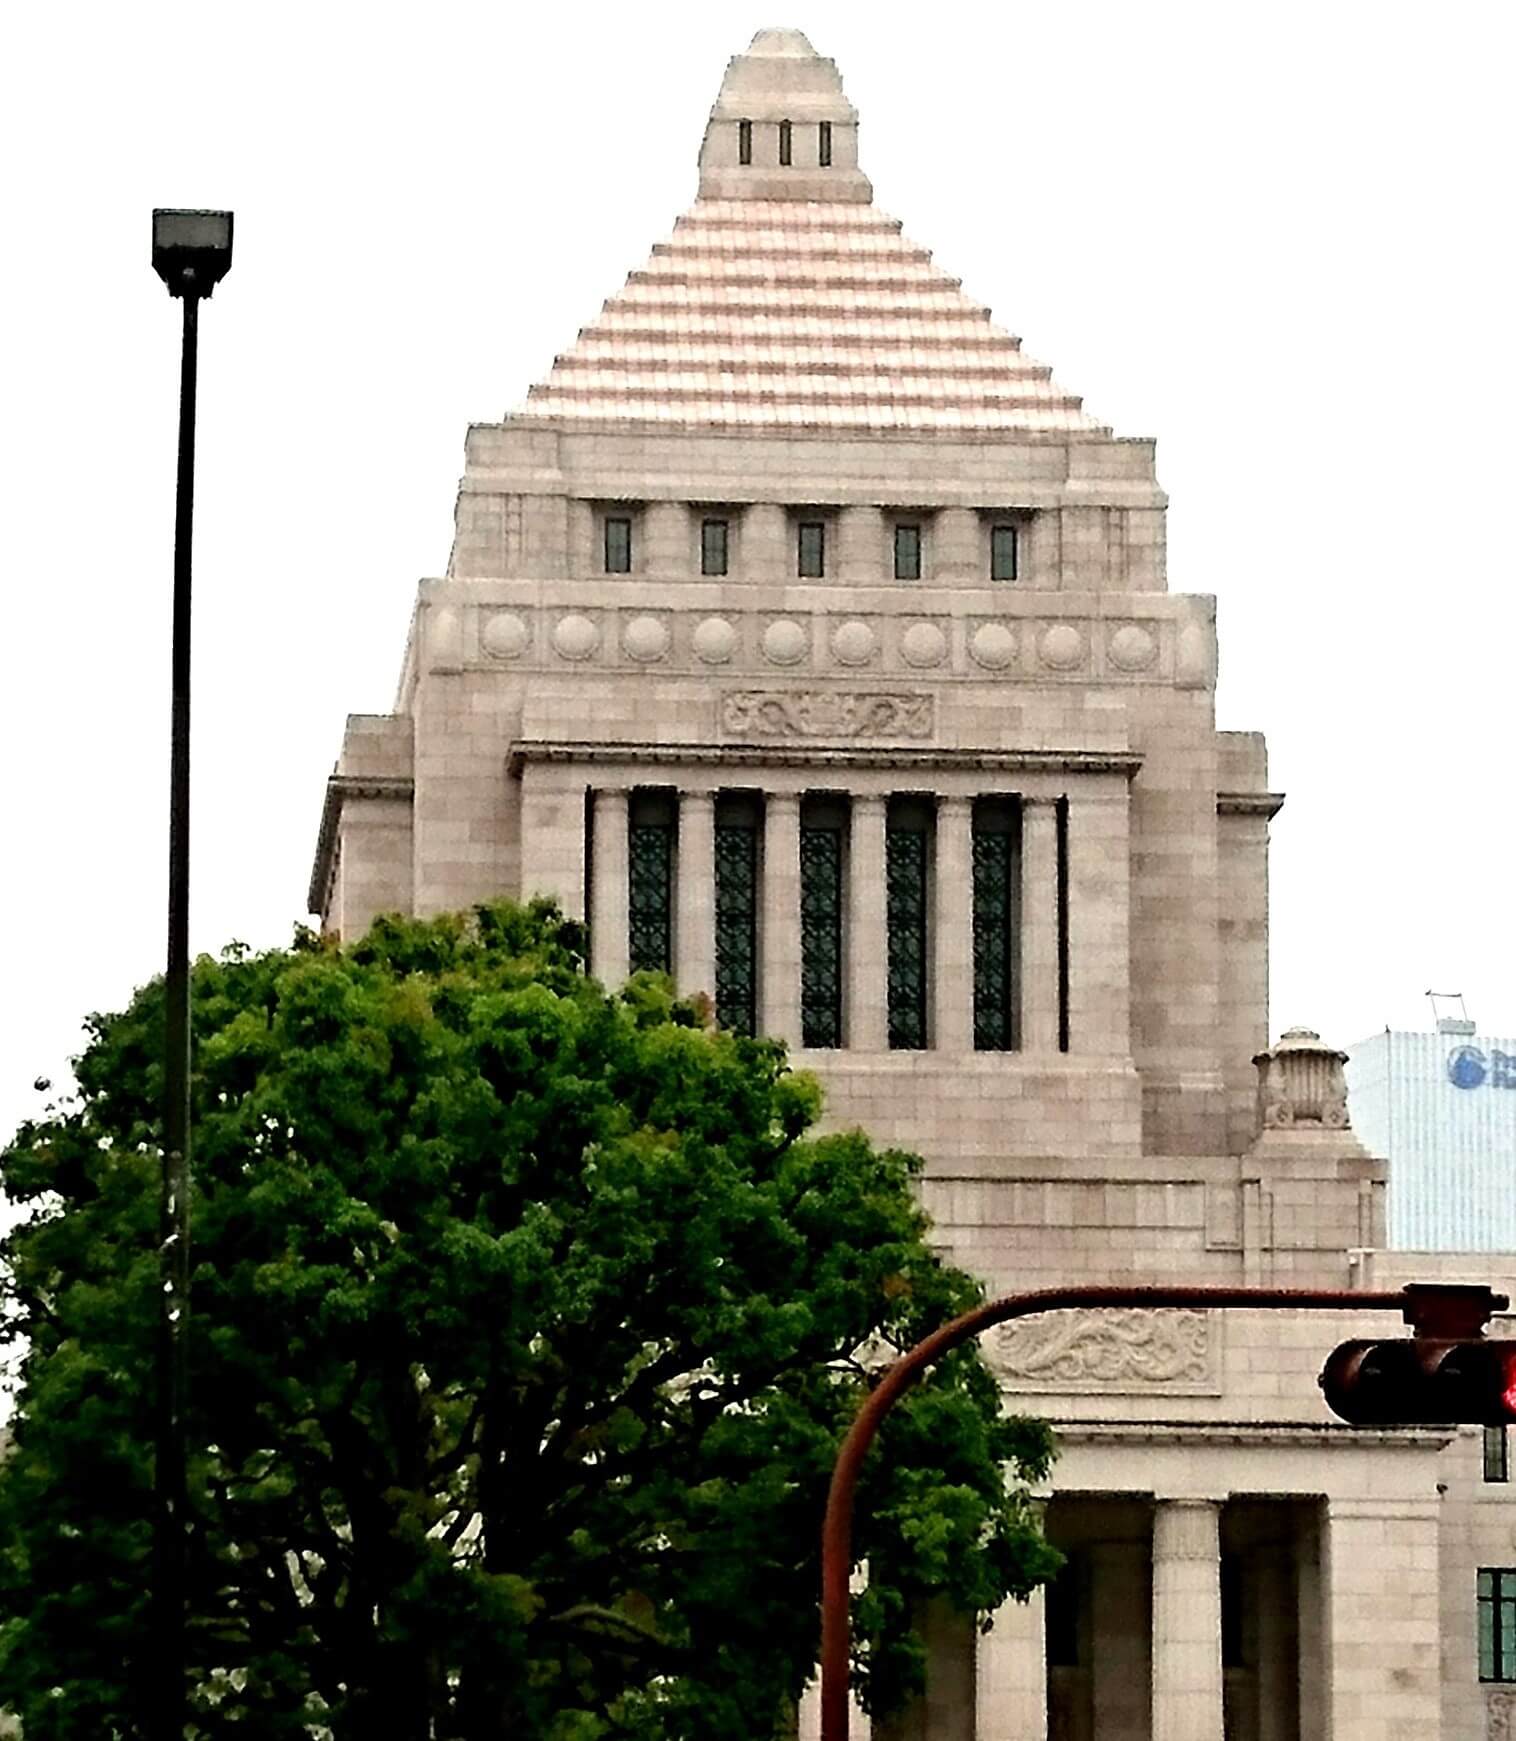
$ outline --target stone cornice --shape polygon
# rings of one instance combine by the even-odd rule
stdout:
[[[863,748],[854,744],[696,743],[678,745],[552,740],[534,740],[513,744],[506,759],[509,771],[518,777],[527,763],[592,763],[615,766],[712,767],[856,768],[930,772],[1115,774],[1130,780],[1142,766],[1142,756],[1124,751],[1050,750],[1006,751],[931,749],[895,745]]]
[[[414,780],[406,777],[358,776],[335,773],[327,781],[317,844],[308,891],[308,913],[324,914],[336,865],[337,834],[344,804],[351,800],[375,800],[410,803],[414,795]]]
[[[1268,1421],[1246,1422],[1211,1421],[1199,1422],[1063,1420],[1052,1414],[1046,1416],[1060,1439],[1070,1444],[1135,1444],[1189,1446],[1284,1447],[1318,1450],[1393,1448],[1441,1449],[1454,1441],[1458,1433],[1455,1426],[1382,1427],[1362,1428],[1339,1424]]]
[[[1217,795],[1217,814],[1230,815],[1254,816],[1270,819],[1278,814],[1285,801],[1285,794],[1270,792],[1245,793],[1241,792],[1222,792]]]

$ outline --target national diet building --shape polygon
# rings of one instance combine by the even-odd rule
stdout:
[[[470,429],[448,573],[421,583],[393,714],[350,717],[322,818],[309,899],[328,929],[351,938],[383,911],[430,913],[544,891],[589,921],[595,972],[610,985],[651,967],[710,997],[721,1024],[779,1036],[826,1083],[829,1119],[925,1156],[924,1194],[942,1249],[996,1292],[1107,1280],[1390,1289],[1412,1279],[1508,1282],[1516,1261],[1384,1251],[1384,1170],[1348,1126],[1340,1053],[1304,1028],[1271,1042],[1267,1008],[1269,779],[1262,736],[1215,726],[1215,601],[1169,591],[1154,442],[1113,434],[875,203],[837,67],[795,30],[763,30],[728,66],[700,149],[696,199],[505,420]],[[929,1614],[930,1685],[918,1708],[878,1731],[877,1741],[1478,1741],[1516,1736],[1516,1529],[1501,1429],[1352,1429],[1329,1416],[1315,1382],[1324,1353],[1345,1336],[1400,1333],[1386,1315],[1074,1311],[1005,1326],[985,1344],[1012,1409],[1053,1420],[1062,1443],[1044,1516],[1069,1565],[1053,1588],[981,1629],[964,1616]]]

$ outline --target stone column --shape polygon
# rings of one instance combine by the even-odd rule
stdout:
[[[884,1052],[888,1045],[887,1001],[888,951],[886,904],[886,800],[882,795],[855,795],[852,801],[847,906],[844,931],[848,962],[848,991],[844,1029],[848,1048],[868,1052]]]
[[[991,1631],[978,1633],[975,1675],[975,1741],[1048,1741],[1047,1677],[1044,1593],[1039,1588],[1027,1602],[1007,1601],[996,1613]]]
[[[932,1043],[939,1052],[962,1053],[973,1049],[972,800],[968,796],[950,795],[938,799],[936,819],[934,900],[933,905],[934,958],[932,984],[934,1005]]]
[[[835,523],[836,549],[834,561],[829,558],[827,578],[855,584],[880,584],[892,578],[893,566],[888,559],[883,516],[879,508],[852,506],[841,509]]]
[[[710,791],[682,791],[680,797],[676,888],[677,910],[675,977],[682,994],[701,992],[715,998],[715,889],[714,796]]]
[[[521,841],[521,891],[523,900],[542,893],[557,898],[566,916],[577,919],[585,918],[585,863],[586,783],[568,770],[552,765],[527,763],[522,772],[520,815]]]
[[[1078,785],[1070,792],[1068,805],[1067,854],[1070,1051],[1107,1057],[1130,1056],[1130,890],[1129,793],[1124,777],[1101,782],[1104,789]]]
[[[1152,1741],[1221,1741],[1223,1726],[1219,1528],[1219,1502],[1207,1499],[1159,1500],[1154,1515],[1152,1593]]]
[[[794,1047],[801,1043],[800,1008],[800,932],[799,795],[792,793],[770,793],[765,800],[762,866],[761,947],[761,1031]]]
[[[1057,829],[1055,800],[1032,795],[1022,800],[1022,890],[1020,951],[1023,1048],[1030,1052],[1056,1052],[1059,1044],[1059,938],[1057,888]]]
[[[604,789],[596,791],[593,801],[593,841],[591,939],[593,972],[610,990],[619,987],[629,975],[628,792],[617,789]]]
[[[1442,1736],[1440,1670],[1438,1502],[1435,1498],[1329,1500],[1322,1574],[1327,1637],[1326,1662],[1318,1693],[1330,1707],[1324,1730],[1332,1741],[1375,1741],[1414,1736],[1419,1741],[1439,1741]],[[1459,1600],[1474,1604],[1473,1588],[1458,1592]],[[1472,1679],[1475,1666],[1469,1661],[1462,1670]]]

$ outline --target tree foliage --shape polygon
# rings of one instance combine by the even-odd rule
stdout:
[[[289,950],[196,963],[190,1569],[193,1709],[199,1735],[748,1741],[779,1729],[816,1656],[819,1521],[834,1452],[873,1370],[978,1296],[972,1281],[934,1256],[910,1184],[919,1162],[853,1134],[813,1135],[819,1091],[773,1044],[716,1031],[661,979],[640,977],[611,997],[583,972],[580,931],[548,907],[499,904],[462,919],[386,920],[345,950],[305,935]],[[0,1474],[0,1704],[20,1714],[29,1741],[138,1736],[144,1723],[163,997],[155,982],[120,1015],[93,1018],[76,1098],[23,1127],[0,1160],[4,1189],[30,1211],[6,1242],[8,1330],[21,1375],[12,1446]],[[982,1612],[1044,1579],[1057,1562],[1033,1523],[1024,1484],[1047,1470],[1046,1429],[1000,1418],[995,1385],[972,1349],[953,1355],[897,1409],[867,1467],[856,1537],[869,1579],[855,1606],[859,1665],[871,1703],[888,1709],[920,1679],[913,1616],[929,1596]]]

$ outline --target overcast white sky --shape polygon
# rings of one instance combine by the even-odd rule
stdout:
[[[0,149],[9,171],[0,419],[5,672],[0,698],[9,966],[0,1018],[0,1135],[41,1103],[32,1078],[61,1075],[84,1011],[117,1006],[162,963],[164,921],[168,631],[179,316],[148,264],[153,205],[223,205],[236,210],[236,265],[204,313],[196,569],[193,947],[284,942],[302,911],[323,788],[347,712],[388,710],[417,578],[444,570],[466,424],[501,417],[693,198],[695,152],[726,61],[764,24],[798,25],[843,71],[879,202],[1121,434],[1155,435],[1171,507],[1171,586],[1219,596],[1222,725],[1266,730],[1286,808],[1274,829],[1273,1027],[1304,1021],[1343,1043],[1383,1025],[1424,1026],[1426,988],[1462,990],[1487,1032],[1516,1031],[1511,900],[1513,564],[1511,415],[1516,396],[1511,239],[1516,8],[1504,3],[849,5],[811,0],[784,16],[733,5],[219,4],[16,7],[0,59]]]

